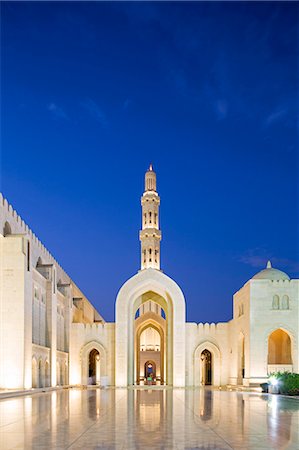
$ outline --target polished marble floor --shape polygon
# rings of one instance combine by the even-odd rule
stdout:
[[[299,449],[299,400],[263,394],[222,391],[202,388],[196,389],[140,389],[95,389],[89,390],[69,389],[21,397],[0,400],[0,450],[17,449],[72,449],[103,449],[110,450],[131,449],[150,450],[183,449],[220,449]]]

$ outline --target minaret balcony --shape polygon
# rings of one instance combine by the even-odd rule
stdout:
[[[140,231],[140,240],[153,239],[161,240],[162,236],[161,232],[159,229],[151,228],[146,228]]]

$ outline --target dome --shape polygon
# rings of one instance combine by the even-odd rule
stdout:
[[[275,281],[280,280],[290,280],[290,277],[284,272],[280,270],[273,268],[270,261],[268,261],[267,266],[266,268],[262,270],[252,277],[252,279],[255,279],[264,280],[262,279]]]

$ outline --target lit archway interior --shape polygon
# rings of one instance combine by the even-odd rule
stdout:
[[[288,364],[288,365],[292,364],[291,341],[290,337],[288,333],[281,329],[277,329],[271,333],[268,339],[268,364]]]
[[[201,384],[204,385],[211,385],[212,383],[212,355],[210,351],[206,349],[201,353],[201,357],[202,371],[201,369],[202,377]]]
[[[167,330],[167,313],[157,301],[157,294],[149,293],[143,296],[143,302],[136,311],[135,315],[134,334],[135,347],[134,358],[134,384],[146,384],[149,382],[152,384],[166,384],[166,378],[167,352],[168,346],[165,337]]]
[[[100,355],[98,350],[96,349],[92,349],[89,354],[88,363],[88,384],[93,385],[99,384],[100,382]]]

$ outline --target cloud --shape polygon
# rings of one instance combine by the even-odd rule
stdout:
[[[48,110],[55,119],[69,120],[69,118],[63,109],[53,102],[49,104],[48,103],[47,108]]]
[[[266,118],[265,123],[266,126],[271,126],[271,125],[281,121],[282,120],[286,117],[288,113],[288,109],[284,108],[282,108],[273,112]]]
[[[247,250],[243,255],[239,256],[238,260],[243,263],[255,268],[261,269],[265,268],[268,260],[271,260],[272,266],[281,270],[287,269],[291,272],[299,272],[299,261],[288,258],[281,258],[273,256],[273,254],[264,248],[260,248],[256,248]]]
[[[240,262],[242,262],[255,268],[259,268],[261,269],[266,267],[266,263],[269,258],[269,254],[268,257],[263,254],[255,254],[255,252],[259,249],[255,249],[253,250],[249,250],[243,255],[242,255],[238,258]]]
[[[89,113],[91,117],[95,119],[103,128],[107,128],[108,126],[108,121],[104,112],[100,107],[94,100],[90,99],[86,99],[85,101],[81,103],[82,107]]]

